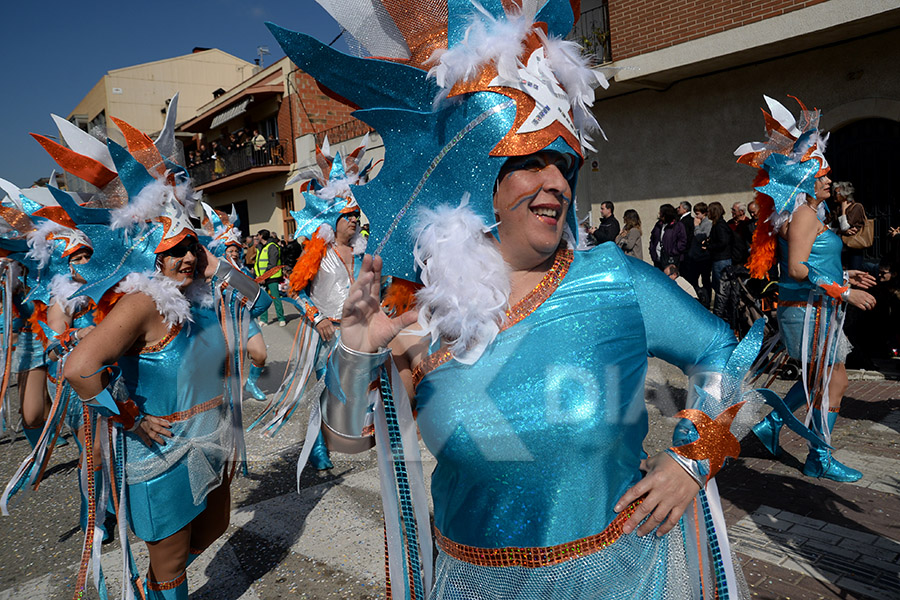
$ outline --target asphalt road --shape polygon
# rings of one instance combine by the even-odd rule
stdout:
[[[742,457],[725,468],[718,478],[732,543],[755,598],[833,598],[882,600],[900,598],[900,463],[897,452],[900,441],[900,386],[893,382],[854,382],[833,440],[842,460],[865,471],[866,477],[856,485],[811,480],[798,473],[806,453],[797,436],[785,435],[786,457],[779,461],[770,459],[755,439],[744,439]],[[321,474],[305,470],[298,493],[295,467],[306,425],[306,414],[297,414],[274,440],[252,433],[247,435],[250,475],[234,479],[232,521],[228,532],[189,569],[191,598],[217,600],[383,598],[383,533],[374,452],[353,456],[334,454],[335,469]],[[75,444],[56,450],[41,488],[16,501],[11,516],[0,519],[0,600],[61,599],[72,597],[82,541],[78,520]],[[646,388],[652,427],[645,447],[649,453],[669,446],[674,413],[684,405],[686,379],[676,370],[652,359]],[[278,387],[296,322],[290,328],[264,327],[271,361],[260,385],[270,395]],[[0,439],[0,480],[7,481],[28,450],[22,435]],[[104,568],[113,594],[118,595],[119,545],[117,541],[103,547]],[[263,402],[247,401],[245,422],[249,424],[263,408]],[[141,569],[146,568],[146,555],[139,542],[132,542]],[[287,308],[290,321],[299,317]],[[434,465],[426,458],[425,473]],[[85,597],[97,597],[92,588]]]

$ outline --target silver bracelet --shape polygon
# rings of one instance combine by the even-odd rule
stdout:
[[[260,296],[261,288],[253,279],[247,276],[234,267],[226,260],[220,259],[214,275],[214,277],[226,283],[247,299],[248,306],[252,306]]]
[[[335,367],[344,399],[338,398],[335,394],[327,392],[321,397],[322,421],[333,431],[344,436],[361,437],[369,405],[368,398],[368,390],[376,371],[390,355],[390,349],[382,349],[375,353],[366,353],[348,348],[340,340],[332,355],[330,368]]]

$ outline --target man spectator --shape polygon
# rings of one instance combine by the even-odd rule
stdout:
[[[281,327],[286,326],[279,288],[279,284],[282,279],[282,265],[280,248],[277,242],[272,237],[268,230],[262,229],[258,234],[260,241],[254,268],[254,273],[258,282],[263,286],[272,298],[277,318]],[[268,324],[268,309],[259,317],[262,324]]]
[[[749,215],[750,219],[748,225],[751,237],[751,241],[756,229],[758,221],[759,209],[758,203],[754,200],[748,204],[747,208]]]
[[[690,202],[683,201],[675,208],[680,221],[684,227],[687,241],[687,248],[690,248],[692,243],[694,232],[694,219],[692,213],[692,206]]]
[[[620,225],[614,215],[614,204],[610,201],[603,201],[600,206],[600,214],[601,218],[599,224],[590,231],[597,245],[610,241],[614,241],[620,231]]]
[[[747,206],[742,202],[735,202],[731,207],[732,219],[727,224],[734,234],[732,246],[732,264],[739,266],[744,266],[749,258],[752,239],[752,233],[750,229],[750,220],[747,214]]]
[[[302,253],[303,247],[293,235],[290,242],[285,246],[283,253],[283,261],[285,266],[289,271],[292,270],[297,260]]]

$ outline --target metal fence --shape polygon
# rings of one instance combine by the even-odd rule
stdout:
[[[283,143],[278,141],[270,141],[261,149],[257,149],[249,142],[237,148],[189,167],[189,171],[195,186],[261,166],[285,165],[285,148]]]
[[[578,23],[568,37],[582,45],[586,52],[596,56],[599,64],[607,63],[612,61],[608,2],[603,2],[600,6],[582,13]]]

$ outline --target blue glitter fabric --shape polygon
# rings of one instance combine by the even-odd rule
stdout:
[[[823,289],[809,280],[815,271],[817,277],[832,282],[843,283],[843,269],[840,258],[843,245],[839,236],[828,228],[815,237],[807,263],[811,270],[810,278],[798,281],[790,277],[787,264],[788,244],[783,238],[778,237],[781,253],[779,291],[780,302],[777,313],[779,328],[786,348],[790,356],[802,361],[803,331],[809,321],[807,341],[810,355],[814,360],[824,356],[828,365],[844,361],[849,351],[849,345],[842,331],[837,331],[832,337],[831,329],[840,325],[842,306],[840,301],[827,295]],[[830,337],[832,341],[830,349],[825,350],[821,345],[827,343]]]
[[[205,507],[205,495],[220,482],[225,462],[233,450],[226,402],[217,406],[172,422],[173,437],[166,439],[167,444],[149,448],[133,433],[125,433],[126,473],[129,523],[137,536],[147,542],[162,539],[176,532],[196,517]],[[227,351],[221,328],[214,312],[208,309],[193,309],[193,322],[185,324],[174,338],[158,351],[124,355],[118,360],[130,396],[143,414],[165,417],[177,413],[185,413],[206,402],[222,396],[224,367]]]
[[[589,252],[577,252],[567,275],[553,295],[525,319],[500,333],[476,364],[466,365],[451,360],[431,372],[419,384],[416,395],[418,421],[423,440],[439,462],[431,480],[436,528],[453,542],[480,547],[527,547],[556,545],[599,533],[614,519],[614,502],[642,477],[638,465],[646,456],[641,446],[649,428],[643,394],[648,355],[657,356],[692,373],[722,370],[737,342],[726,325],[700,306],[657,270],[642,262],[627,258],[613,245],[602,245]],[[682,328],[673,323],[692,323],[689,337]]]

